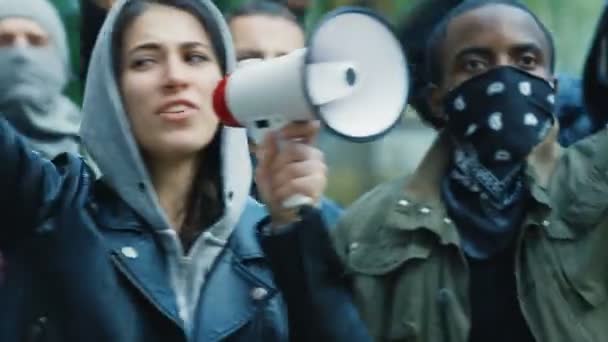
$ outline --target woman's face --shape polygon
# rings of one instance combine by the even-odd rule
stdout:
[[[218,120],[213,112],[211,98],[214,87],[222,77],[218,61],[214,53],[210,39],[199,20],[187,12],[171,7],[155,4],[151,4],[142,15],[138,16],[127,29],[123,41],[120,74],[120,86],[124,104],[130,120],[134,136],[146,156],[153,158],[182,158],[191,156],[197,153],[211,141],[218,126]]]

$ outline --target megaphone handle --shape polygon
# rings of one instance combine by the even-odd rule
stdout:
[[[300,194],[295,194],[283,201],[282,206],[286,209],[292,209],[302,207],[307,205],[310,206],[314,205],[314,200],[310,197]],[[279,148],[282,149],[283,147],[283,141],[279,141]],[[297,143],[298,139],[291,140]]]
[[[275,131],[280,129],[289,122],[280,116],[270,117],[264,120],[269,125],[256,125],[255,123],[247,127],[250,135],[257,144],[259,144],[267,133],[271,131]],[[314,200],[307,196],[300,194],[294,194],[282,202],[282,206],[286,209],[292,209],[314,204]],[[283,149],[283,141],[279,139],[278,144],[279,149]],[[296,138],[294,142],[298,141]]]
[[[290,209],[297,208],[309,205],[310,206],[314,205],[314,203],[313,199],[307,196],[300,194],[295,194],[283,201],[282,206],[286,209]]]

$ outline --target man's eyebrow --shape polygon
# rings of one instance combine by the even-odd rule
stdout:
[[[531,51],[538,54],[542,54],[543,50],[541,46],[540,45],[536,43],[531,42],[529,43],[525,43],[515,44],[511,49],[518,52],[522,52]]]
[[[251,49],[253,50],[241,50],[237,52],[237,57],[240,58],[263,58],[264,54],[260,51],[256,50]]]
[[[492,52],[490,48],[483,47],[477,46],[472,46],[470,47],[466,47],[457,52],[456,56],[455,54],[455,59],[459,59],[467,55],[479,55],[488,56],[492,54]]]

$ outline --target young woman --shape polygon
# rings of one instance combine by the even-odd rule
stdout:
[[[0,122],[0,214],[5,221],[0,230],[0,248],[10,248],[20,241],[28,241],[33,251],[25,261],[34,276],[35,300],[19,338],[47,341],[287,341],[289,336],[305,336],[292,329],[303,324],[288,326],[287,307],[274,281],[270,263],[260,246],[260,221],[270,212],[268,227],[291,225],[296,229],[310,223],[305,219],[297,222],[279,203],[296,192],[319,199],[325,185],[325,169],[320,151],[302,143],[278,151],[270,138],[260,174],[268,209],[248,198],[251,174],[245,132],[220,126],[211,108],[211,95],[216,84],[235,64],[224,20],[210,1],[195,0],[119,1],[109,13],[94,49],[85,92],[84,118],[81,130],[83,141],[103,175],[97,180],[82,160],[67,153],[51,162],[29,151],[6,123]],[[285,137],[313,138],[318,127],[312,123],[288,127],[282,132]],[[2,308],[1,314],[12,320],[9,308]]]

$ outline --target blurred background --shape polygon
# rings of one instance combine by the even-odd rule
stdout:
[[[408,109],[399,125],[392,131],[381,139],[372,143],[358,144],[346,142],[325,133],[320,138],[319,143],[325,153],[330,168],[329,197],[346,206],[363,193],[382,181],[407,174],[413,169],[434,137],[434,132],[419,122],[412,111]],[[526,0],[525,2],[541,18],[554,34],[558,52],[557,73],[580,76],[591,39],[598,19],[604,5],[604,0]],[[282,0],[294,11],[308,31],[325,13],[339,6],[350,5],[360,5],[373,8],[383,15],[395,26],[395,30],[402,40],[404,47],[408,48],[409,38],[416,29],[418,23],[441,13],[442,8],[460,1],[451,0]],[[110,0],[51,0],[58,8],[68,30],[74,77],[66,92],[75,102],[80,103],[82,96],[82,85],[78,77],[80,70],[79,56],[80,48],[80,34],[86,23],[81,21],[80,9],[86,1],[106,2]],[[224,11],[229,11],[246,0],[216,0],[215,3]]]

